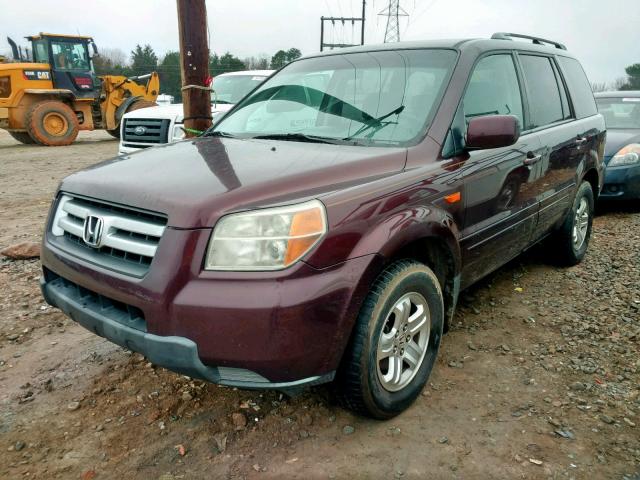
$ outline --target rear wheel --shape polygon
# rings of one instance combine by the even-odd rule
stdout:
[[[62,146],[71,144],[77,137],[79,129],[79,125],[78,120],[73,110],[67,105],[59,101],[51,100],[47,100],[33,105],[26,115],[26,128],[31,138],[41,145],[50,146]]]
[[[26,132],[19,132],[9,131],[8,133],[16,140],[21,143],[29,145],[30,144],[36,144],[37,142],[33,140],[30,135]]]
[[[421,392],[435,363],[443,330],[444,316],[443,299],[439,283],[434,273],[426,266],[418,262],[403,260],[393,264],[385,270],[375,282],[363,305],[356,324],[351,343],[345,354],[335,385],[338,400],[345,406],[361,414],[380,419],[390,418],[404,411]]]
[[[572,207],[560,230],[556,233],[555,238],[556,243],[559,247],[559,262],[564,265],[569,266],[575,265],[581,262],[586,253],[590,239],[592,228],[594,205],[594,197],[592,188],[589,182],[584,181],[579,187]]]

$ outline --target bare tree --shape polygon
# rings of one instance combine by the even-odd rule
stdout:
[[[604,82],[591,82],[591,86],[592,90],[594,93],[606,91],[608,85]]]
[[[246,57],[243,61],[247,69],[252,70],[263,70],[268,69],[269,65],[269,58],[266,54],[261,54],[257,56]]]
[[[124,51],[118,48],[102,48],[99,53],[101,57],[102,57],[108,61],[113,65],[118,65],[125,66],[127,63],[127,56]]]
[[[623,77],[619,77],[609,85],[609,89],[615,91],[621,90],[623,86],[627,85],[627,79]]]

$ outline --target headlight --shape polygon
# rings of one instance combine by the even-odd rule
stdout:
[[[618,166],[625,166],[632,165],[640,163],[640,144],[630,144],[625,147],[615,154],[610,161],[607,166],[609,167]]]
[[[326,213],[323,205],[320,201],[314,200],[302,204],[233,214],[223,217],[215,227],[208,246],[205,266],[206,270],[239,270],[246,271],[283,269],[293,264],[313,248],[327,231]]]
[[[175,124],[172,137],[172,141],[177,141],[181,140],[185,138],[185,132],[182,124]]]

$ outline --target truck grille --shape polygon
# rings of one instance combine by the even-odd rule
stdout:
[[[155,254],[166,225],[167,219],[161,215],[117,206],[85,198],[64,194],[59,197],[51,228],[50,240],[63,250],[104,267],[130,275],[141,277],[145,275]]]
[[[170,124],[170,119],[145,119],[125,118],[123,128],[123,142],[124,146],[132,146],[140,148],[142,146],[153,146],[168,143],[168,132]]]

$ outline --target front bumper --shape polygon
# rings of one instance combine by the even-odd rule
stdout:
[[[167,227],[147,276],[137,279],[107,270],[64,252],[45,238],[41,256],[45,272],[42,288],[45,299],[85,327],[117,344],[147,356],[151,362],[175,371],[214,382],[246,388],[269,388],[285,390],[330,381],[337,369],[357,314],[370,285],[380,270],[382,260],[374,255],[356,258],[322,270],[316,269],[302,262],[286,270],[278,272],[208,272],[200,268],[211,230],[178,230]],[[139,311],[144,319],[143,330],[105,313],[103,299]],[[98,300],[92,302],[85,292],[93,292]]]
[[[606,167],[605,172],[604,185],[600,197],[603,199],[636,199],[640,198],[640,165],[630,165],[632,166]]]
[[[142,354],[152,363],[182,374],[220,384],[249,389],[267,388],[287,391],[332,381],[334,377],[334,372],[290,382],[271,382],[257,373],[238,368],[216,367],[206,366],[199,358],[197,344],[188,338],[177,336],[162,336],[148,333],[122,323],[101,312],[102,308],[80,294],[79,290],[59,277],[47,282],[43,276],[40,283],[43,296],[48,303],[58,308],[75,321],[90,331],[122,347]]]

